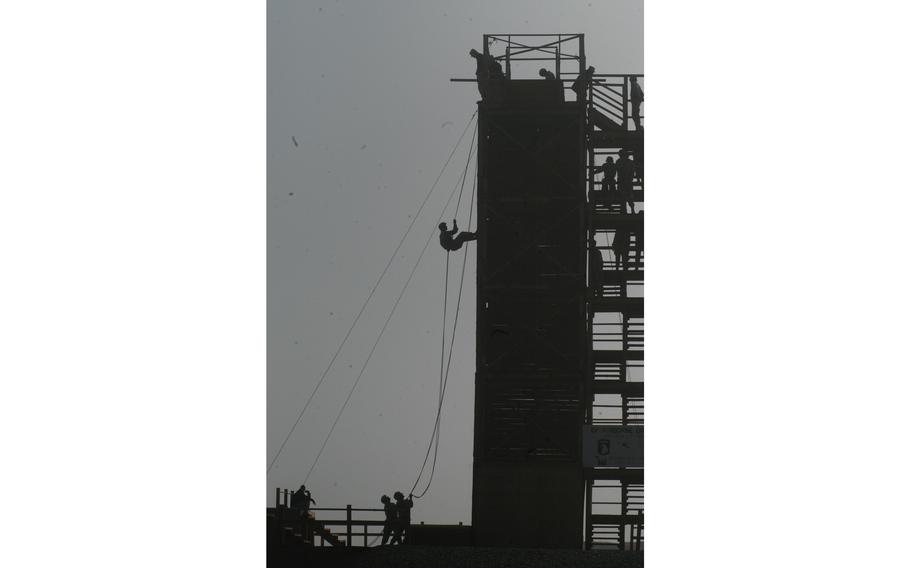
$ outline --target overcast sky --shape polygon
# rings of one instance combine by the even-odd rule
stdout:
[[[483,33],[584,33],[588,62],[601,73],[643,73],[642,1],[382,1],[268,1],[268,418],[267,465],[319,379],[476,107],[478,93],[474,83],[450,83],[449,77],[473,77],[474,64],[466,52],[473,47],[481,50]],[[410,489],[422,461],[434,419],[439,372],[445,254],[434,239],[307,484],[320,506],[378,507],[380,494]],[[465,164],[469,132],[399,254],[267,480],[267,499],[271,503],[275,486],[296,488],[303,480],[395,300]],[[443,416],[440,455],[433,487],[414,509],[415,522],[470,523],[473,406],[475,275],[473,245],[467,246],[468,270]],[[452,255],[451,307],[463,252]],[[470,176],[458,221],[466,229]]]

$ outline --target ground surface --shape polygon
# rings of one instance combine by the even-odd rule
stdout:
[[[327,549],[314,549],[310,561],[304,566],[314,566],[364,568],[451,568],[459,567],[486,568],[548,568],[552,567],[585,568],[642,568],[644,564],[643,553],[599,550],[590,551],[572,550],[543,550],[467,547],[440,547],[404,546],[368,549],[358,553],[334,554],[342,551]]]

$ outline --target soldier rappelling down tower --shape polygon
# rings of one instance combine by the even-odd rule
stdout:
[[[453,219],[453,229],[448,231],[446,223],[440,223],[438,227],[440,230],[440,243],[442,247],[448,251],[455,251],[460,249],[465,242],[476,240],[477,236],[476,232],[462,232],[455,238],[455,234],[459,232],[457,221]]]

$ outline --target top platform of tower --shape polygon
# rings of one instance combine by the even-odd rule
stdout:
[[[584,34],[484,34],[482,56],[496,61],[502,69],[502,78],[483,78],[479,70],[474,78],[451,78],[453,82],[477,82],[483,94],[480,109],[516,109],[557,106],[584,110],[589,121],[594,147],[606,147],[627,142],[642,135],[640,105],[636,107],[633,100],[633,83],[644,76],[640,74],[598,74],[585,55]]]

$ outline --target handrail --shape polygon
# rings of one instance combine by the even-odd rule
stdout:
[[[324,507],[322,508],[312,507],[307,510],[312,511],[335,511],[344,512],[348,510],[348,507],[336,508],[330,508]],[[384,512],[384,509],[370,508],[354,508],[350,508],[351,511],[368,512]]]
[[[622,130],[629,130],[630,124],[633,120],[631,109],[630,92],[631,78],[643,78],[644,74],[603,74],[593,73],[587,87],[587,106],[589,113],[595,109],[618,121]],[[620,82],[604,80],[611,79],[621,79]]]
[[[383,530],[369,530],[383,528],[386,522],[384,518],[377,518],[379,514],[384,513],[383,508],[354,507],[350,505],[343,507],[316,507],[293,509],[289,506],[289,498],[294,492],[286,489],[276,488],[276,507],[268,509],[274,512],[279,538],[283,541],[286,531],[297,534],[313,546],[317,546],[316,536],[319,537],[318,546],[325,546],[327,542],[339,542],[346,547],[354,547],[354,537],[363,537],[363,542],[357,546],[370,547],[381,534]],[[344,516],[333,515],[328,518],[316,518],[315,513],[342,513]],[[312,516],[295,514],[288,518],[289,512],[293,510],[314,514]],[[370,518],[355,517],[353,513],[371,513]],[[330,528],[342,528],[336,532],[320,533],[321,530]]]

